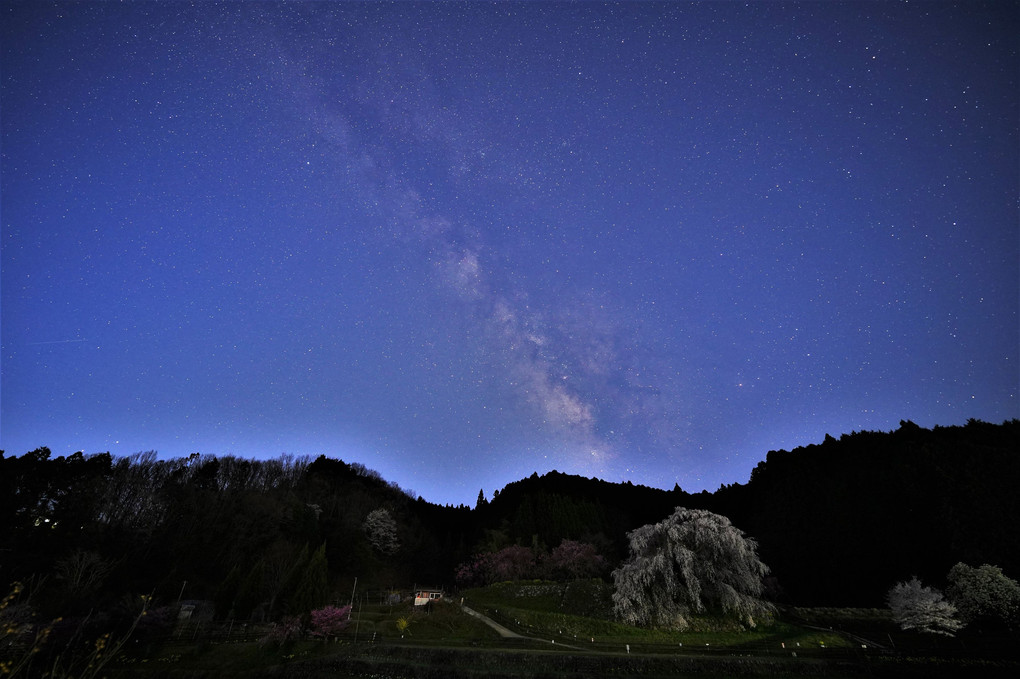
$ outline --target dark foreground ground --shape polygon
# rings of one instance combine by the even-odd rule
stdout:
[[[326,678],[345,677],[384,679],[554,678],[629,677],[663,678],[692,677],[715,679],[734,677],[822,677],[844,679],[863,677],[950,678],[977,676],[991,678],[1020,676],[1020,662],[1014,659],[993,660],[969,657],[918,657],[891,653],[809,652],[755,656],[726,653],[642,654],[619,654],[578,652],[535,647],[467,648],[381,644],[356,647],[343,645],[326,650],[294,648],[292,654],[258,660],[259,649],[215,646],[189,650],[145,661],[127,660],[110,665],[104,674],[110,678],[127,677],[207,678],[220,677]]]

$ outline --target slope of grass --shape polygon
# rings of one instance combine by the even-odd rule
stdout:
[[[591,644],[629,645],[648,650],[712,649],[716,648],[754,650],[772,648],[780,650],[797,649],[845,648],[852,645],[838,633],[809,629],[779,620],[766,621],[749,630],[727,617],[701,616],[694,618],[690,629],[682,632],[665,629],[645,629],[619,623],[612,619],[611,586],[599,580],[567,583],[538,581],[506,582],[466,591],[464,595],[467,603],[512,629],[526,635],[557,640],[561,643],[584,642]]]
[[[792,613],[803,625],[781,619],[748,631],[721,619],[704,619],[700,630],[684,632],[634,628],[603,617],[579,615],[575,611],[599,609],[606,586],[594,580],[571,593],[567,584],[538,582],[507,583],[465,592],[466,603],[533,637],[536,641],[502,639],[486,625],[462,612],[457,600],[433,604],[430,614],[409,604],[365,606],[355,613],[355,625],[338,641],[302,640],[279,646],[245,643],[169,642],[135,655],[127,653],[110,667],[109,677],[139,676],[197,678],[359,676],[367,677],[467,679],[482,678],[628,676],[651,678],[686,676],[723,677],[796,676],[827,677],[907,677],[947,679],[979,672],[984,677],[1017,676],[1017,661],[1009,657],[960,654],[944,644],[938,653],[888,653],[843,640],[836,632],[809,627],[841,622],[845,628],[874,625],[877,631],[890,622],[885,612],[850,609],[799,609]],[[399,620],[408,621],[401,639]],[[592,597],[587,602],[578,592]]]
[[[481,621],[462,612],[457,604],[449,601],[437,601],[427,608],[414,606],[409,602],[393,605],[368,605],[354,612],[352,623],[344,638],[350,638],[355,631],[363,641],[375,637],[391,641],[401,639],[411,642],[475,643],[498,639],[499,635]]]

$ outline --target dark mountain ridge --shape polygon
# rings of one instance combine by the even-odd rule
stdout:
[[[1011,519],[1020,515],[1020,420],[996,425],[972,420],[966,425],[924,429],[909,421],[893,432],[855,432],[789,451],[772,451],[755,467],[748,482],[723,486],[715,492],[690,494],[677,487],[670,491],[551,472],[508,484],[488,506],[479,509],[490,524],[505,526],[514,541],[526,545],[534,534],[547,545],[559,537],[582,538],[602,535],[616,550],[607,556],[622,558],[627,530],[665,517],[676,506],[706,509],[725,515],[759,542],[761,555],[791,602],[819,605],[881,605],[884,593],[895,582],[915,575],[938,584],[952,565],[962,560],[973,565],[992,563],[1012,573],[1020,573],[1020,533]]]
[[[356,576],[362,587],[408,587],[414,582],[455,586],[456,567],[478,555],[517,544],[544,555],[566,538],[596,545],[611,570],[626,556],[626,532],[669,515],[677,505],[722,513],[758,542],[761,556],[772,569],[771,589],[785,602],[801,605],[881,605],[889,586],[914,574],[939,587],[955,562],[996,564],[1015,578],[1020,572],[1020,537],[1013,521],[1020,513],[1020,420],[995,425],[971,420],[967,425],[926,429],[905,421],[896,431],[851,433],[791,451],[770,451],[747,481],[693,494],[552,472],[511,483],[473,508],[436,505],[412,496],[359,464],[322,457],[262,461],[194,455],[186,459],[158,460],[153,452],[115,459],[108,454],[52,458],[45,448],[17,457],[0,457],[0,579],[36,583],[36,603],[60,613],[93,607],[131,592],[155,591],[169,601],[177,598],[184,582],[189,596],[221,600],[221,616],[244,598],[248,615],[278,616],[297,606],[293,597],[305,572],[318,562],[309,555],[322,546],[330,592],[349,592]],[[366,515],[381,507],[394,519],[399,547],[389,555],[365,534]],[[92,568],[91,578],[70,578],[75,566]]]

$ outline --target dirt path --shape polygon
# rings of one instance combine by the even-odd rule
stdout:
[[[477,618],[492,628],[504,638],[513,638],[526,639],[538,642],[545,643],[558,647],[581,651],[587,651],[590,649],[584,649],[567,644],[558,643],[553,640],[525,636],[512,631],[484,615],[462,604],[461,606],[462,611],[472,616]]]
[[[525,638],[521,635],[516,633],[501,625],[484,615],[466,606],[462,605],[461,607],[464,612],[472,616],[477,618],[492,628],[499,633],[501,637],[508,638]]]

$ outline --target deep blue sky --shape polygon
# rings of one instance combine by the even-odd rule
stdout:
[[[2,414],[0,444],[10,456],[47,445],[57,454],[156,450],[162,455],[327,455],[361,463],[434,502],[468,502],[531,473],[551,470],[695,491],[744,480],[769,449],[790,448],[850,431],[895,429],[902,418],[927,426],[1018,418],[1020,248],[1018,222],[1018,4],[1010,3],[417,4],[413,3],[3,3],[2,30]]]

